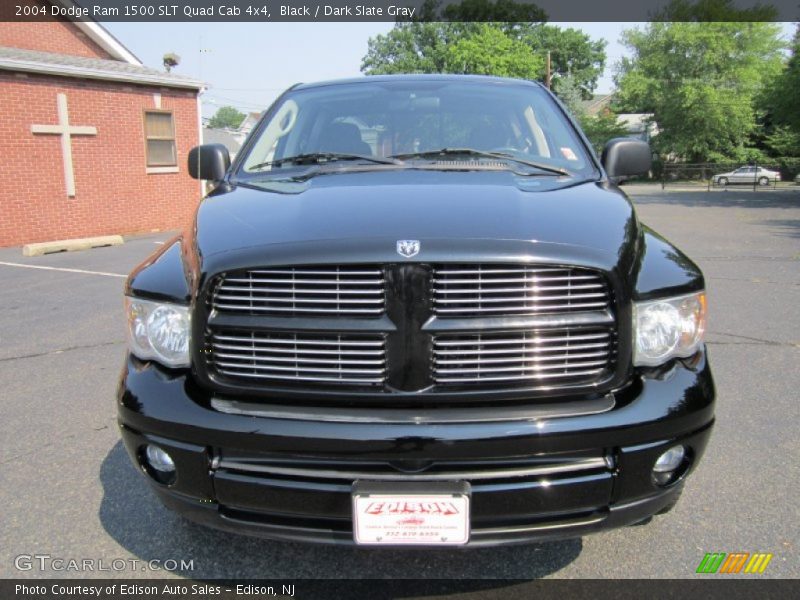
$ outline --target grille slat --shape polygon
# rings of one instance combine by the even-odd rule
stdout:
[[[568,305],[559,304],[553,305],[548,305],[542,304],[537,306],[526,302],[524,305],[509,307],[500,306],[478,307],[438,308],[436,313],[443,314],[464,314],[475,313],[501,315],[518,316],[528,314],[537,314],[547,312],[574,312],[580,310],[597,310],[607,308],[606,302],[582,303],[572,303]]]
[[[529,337],[527,341],[534,344],[579,340],[585,340],[600,339],[609,337],[610,333],[606,331],[588,334],[578,334],[562,336],[543,336],[539,337],[534,335]],[[438,339],[435,344],[445,346],[472,346],[475,344],[474,340],[460,340]],[[486,339],[481,342],[481,345],[517,344],[518,339],[506,338],[499,338],[497,339]]]
[[[367,266],[336,266],[305,268],[299,267],[286,267],[271,269],[255,269],[230,273],[221,278],[212,295],[212,307],[221,311],[262,315],[271,314],[286,317],[295,313],[302,316],[345,317],[378,317],[385,311],[385,281],[383,269]]]
[[[288,349],[285,347],[272,347],[260,345],[256,347],[259,352],[279,354],[299,354],[326,355],[345,356],[349,355],[364,356],[383,356],[383,350],[338,350],[302,349],[298,348],[292,349]],[[240,346],[216,343],[215,348],[219,350],[239,350]]]
[[[364,294],[377,295],[385,293],[382,289],[370,290],[361,290],[363,289],[351,290],[343,289],[339,290],[335,290],[307,288],[299,289],[294,287],[294,293],[299,294],[339,294],[343,295],[352,294]],[[253,288],[245,286],[231,286],[227,284],[231,280],[226,280],[226,285],[222,288],[227,292],[234,291],[244,291],[256,293],[290,293],[284,288]]]
[[[254,332],[248,335],[224,333],[212,333],[210,340],[211,363],[219,374],[232,378],[247,378],[344,384],[353,385],[381,385],[385,380],[386,368],[385,343],[381,335],[368,335],[266,332]]]
[[[519,362],[517,355],[503,358],[486,358],[482,357],[478,358],[439,359],[437,359],[437,364],[441,365],[446,364],[454,364],[458,365],[471,364],[477,364],[481,365],[488,364],[502,364]],[[595,352],[585,353],[551,355],[543,356],[538,360],[543,361],[564,361],[568,359],[578,359],[603,357],[607,356],[607,350]],[[439,372],[443,372],[440,368]]]
[[[530,372],[534,377],[539,371],[556,370],[564,370],[565,365],[547,365],[537,364],[535,365],[520,367],[515,366],[509,367],[491,367],[487,368],[480,366],[476,368],[466,368],[462,367],[456,368],[437,368],[437,373],[445,375],[467,373],[485,373],[488,369],[493,373],[500,374],[508,372],[514,372],[523,371]],[[577,361],[570,364],[570,368],[579,368],[596,367],[604,365],[607,362],[603,360],[599,361]]]
[[[527,374],[525,375],[510,375],[494,376],[472,377],[443,377],[437,378],[437,383],[456,383],[460,384],[469,383],[485,383],[508,382],[519,382],[528,381],[533,378]],[[592,369],[588,370],[577,370],[569,374],[561,373],[540,373],[535,377],[539,380],[572,377],[582,377],[595,376],[602,373],[605,369]]]
[[[375,304],[375,299],[335,299],[313,298],[302,298],[267,296],[255,296],[256,300],[267,303],[271,302],[292,303],[319,304]],[[237,301],[241,299],[240,297],[217,293],[217,299],[228,301]]]
[[[479,264],[456,267],[441,265],[435,267],[433,277],[433,309],[439,316],[479,314],[483,316],[517,316],[550,313],[556,314],[592,310],[607,310],[610,306],[609,286],[602,274],[588,269],[568,267],[542,267],[523,265],[485,265]]]
[[[591,298],[605,297],[606,293],[596,293],[572,294],[557,296],[550,296],[543,298],[538,297],[532,298],[521,291],[521,296],[490,297],[481,299],[480,302],[485,303],[508,303],[520,301],[526,301],[539,302],[544,300],[548,301],[563,300],[568,300],[572,299],[579,300]],[[436,301],[441,304],[461,304],[465,300],[460,298],[455,299],[441,298]],[[482,290],[483,295],[493,292],[490,290]]]
[[[384,308],[361,308],[345,309],[339,308],[334,310],[329,308],[328,309],[293,307],[257,306],[246,307],[240,304],[231,304],[215,303],[214,307],[218,309],[234,311],[257,312],[262,313],[300,313],[309,314],[314,313],[318,316],[323,315],[331,316],[333,313],[335,316],[350,315],[376,316],[384,312]]]
[[[553,291],[574,290],[601,289],[605,286],[601,284],[592,283],[592,284],[582,284],[577,285],[538,287],[535,286],[527,288],[532,291]],[[448,289],[433,289],[434,293],[449,294],[471,294],[475,292],[470,289]],[[519,288],[495,288],[483,290],[486,292],[499,293],[508,293],[519,292]]]
[[[293,357],[267,356],[269,357],[256,356],[245,359],[249,362],[262,363],[285,363],[287,362],[300,364],[301,363],[329,365],[383,365],[385,361],[381,360],[341,359],[336,360],[315,358]],[[243,360],[241,354],[235,353],[216,352],[216,358],[226,358]]]
[[[437,384],[464,384],[531,381],[534,385],[539,380],[560,379],[583,383],[595,380],[610,369],[613,355],[613,338],[608,330],[588,331],[561,329],[538,332],[521,331],[517,333],[476,333],[438,336],[434,338],[432,375]]]

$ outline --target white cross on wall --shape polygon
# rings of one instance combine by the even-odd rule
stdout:
[[[97,128],[90,126],[76,126],[70,125],[68,112],[67,97],[65,93],[57,93],[58,125],[31,125],[32,134],[53,134],[61,136],[62,156],[66,190],[68,197],[74,197],[76,193],[71,142],[71,135],[97,135]]]

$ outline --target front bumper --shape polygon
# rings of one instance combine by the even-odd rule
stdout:
[[[635,523],[670,508],[676,502],[686,478],[700,461],[713,425],[715,389],[704,351],[688,361],[676,361],[671,367],[640,376],[614,394],[613,408],[598,413],[569,416],[536,415],[535,406],[528,417],[500,420],[487,408],[486,420],[463,422],[380,422],[226,414],[211,407],[215,398],[195,384],[191,376],[127,357],[118,392],[118,412],[123,441],[134,463],[142,470],[143,446],[153,442],[169,452],[176,464],[177,480],[168,487],[148,478],[164,504],[191,519],[221,529],[279,539],[352,544],[351,489],[355,479],[437,479],[437,472],[471,482],[471,546],[572,537]],[[689,459],[679,480],[661,488],[652,481],[651,468],[659,455],[677,442],[687,446]]]

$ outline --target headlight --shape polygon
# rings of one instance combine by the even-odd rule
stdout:
[[[185,367],[190,365],[189,349],[190,329],[190,320],[188,307],[174,304],[149,301],[125,297],[125,305],[128,325],[127,329],[129,346],[132,353],[142,359],[153,359],[169,367]]]
[[[694,294],[645,302],[634,303],[634,366],[656,366],[676,357],[690,357],[702,346],[706,325],[706,297],[704,292]]]

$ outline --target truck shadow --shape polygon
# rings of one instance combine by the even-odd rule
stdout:
[[[582,550],[582,539],[500,548],[441,550],[365,549],[278,542],[220,532],[190,523],[163,507],[143,478],[132,465],[122,443],[118,442],[103,460],[99,475],[104,492],[99,511],[100,522],[109,535],[136,558],[145,562],[155,560],[193,561],[192,565],[174,570],[177,574],[194,579],[274,579],[315,578],[462,580],[457,586],[461,592],[483,590],[512,583],[487,579],[527,580],[539,578],[559,571],[577,558]],[[146,575],[158,577],[158,572]]]

